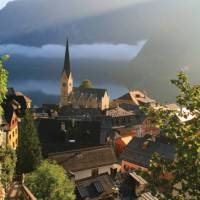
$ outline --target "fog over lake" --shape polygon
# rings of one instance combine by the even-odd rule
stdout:
[[[117,44],[101,43],[72,45],[69,47],[71,58],[76,59],[93,59],[116,60],[127,60],[131,61],[134,57],[136,57],[146,43],[146,39],[138,42],[134,45],[122,44],[124,43]],[[13,44],[0,44],[0,50],[1,54],[6,54],[19,55],[34,58],[64,58],[65,46],[60,45],[50,44],[44,45],[40,47],[29,46]]]

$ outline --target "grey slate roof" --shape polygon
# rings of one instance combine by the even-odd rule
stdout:
[[[121,160],[125,160],[129,162],[134,163],[140,166],[148,168],[147,167],[149,166],[149,162],[153,154],[156,153],[160,154],[160,155],[165,157],[166,159],[173,160],[174,158],[174,149],[173,144],[163,140],[163,138],[156,138],[158,139],[154,142],[146,139],[146,137],[144,138],[134,138],[128,145],[120,157]],[[149,143],[147,147],[146,148],[142,148],[143,145],[147,140]]]
[[[94,88],[87,88],[83,89],[75,87],[73,89],[73,94],[74,96],[78,96],[78,97],[82,95],[80,94],[84,94],[85,98],[87,95],[88,99],[91,95],[98,97],[96,98],[102,98],[105,94],[107,91],[106,89]]]
[[[75,181],[76,187],[76,191],[77,199],[79,200],[87,198],[94,200],[99,199],[101,196],[102,198],[109,195],[112,195],[113,191],[112,188],[114,184],[113,183],[110,177],[107,173],[104,174],[102,174],[96,177],[92,177],[80,180],[76,182]]]
[[[70,151],[63,152],[59,153],[51,154],[48,156],[50,160],[54,160],[59,164],[61,165],[68,171],[74,172],[103,166],[111,165],[118,161],[117,160],[117,159],[113,149],[112,146],[105,145],[107,146],[104,146],[96,147],[81,149]]]

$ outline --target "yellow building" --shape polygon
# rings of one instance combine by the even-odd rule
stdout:
[[[20,119],[23,118],[24,115],[27,109],[29,109],[31,106],[31,100],[21,92],[17,92],[12,88],[8,88],[7,98],[6,99],[3,103],[2,105],[4,112],[3,121],[1,124],[2,130],[4,131],[2,135],[4,136],[5,134],[5,141],[3,141],[1,145],[10,147],[15,150],[17,148],[18,142],[18,122],[20,122]]]
[[[8,146],[15,150],[17,148],[18,142],[18,118],[15,112],[14,111],[9,124],[7,124],[8,128],[7,137],[7,146]]]
[[[80,88],[74,88],[73,85],[73,77],[71,71],[70,63],[69,50],[68,41],[67,41],[65,57],[64,66],[61,74],[60,83],[60,89],[61,93],[60,98],[60,107],[70,105],[75,108],[98,108],[102,110],[104,110],[109,108],[110,100],[108,93],[106,89],[92,88],[84,88],[86,89]]]
[[[1,147],[9,147],[15,150],[17,148],[18,142],[18,118],[16,114],[12,108],[13,107],[7,107],[6,111],[4,108],[4,120],[2,121],[1,128],[1,137],[2,135]]]

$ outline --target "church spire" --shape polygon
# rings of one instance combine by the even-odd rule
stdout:
[[[65,72],[68,78],[69,78],[71,71],[70,66],[70,62],[69,49],[69,45],[68,38],[66,44],[65,58],[64,63],[63,72]]]

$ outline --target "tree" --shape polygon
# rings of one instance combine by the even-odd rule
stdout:
[[[33,172],[25,176],[25,183],[32,192],[36,197],[39,200],[75,200],[74,189],[74,185],[69,179],[65,172],[65,170],[54,162],[51,163],[47,161],[43,161],[41,165]]]
[[[182,71],[178,75],[178,79],[170,81],[180,90],[180,94],[177,97],[177,104],[181,107],[180,111],[168,111],[164,106],[155,111],[155,109],[151,108],[147,110],[147,114],[152,117],[152,118],[157,125],[167,137],[175,141],[175,157],[173,161],[170,161],[156,154],[152,158],[150,162],[149,171],[143,174],[150,184],[149,188],[159,199],[174,200],[198,200],[200,196],[200,192],[199,188],[200,184],[200,85],[191,85],[188,80],[187,76]],[[189,120],[180,121],[179,117],[187,118],[193,116],[193,119]],[[171,178],[161,178],[167,173],[171,173]]]
[[[0,115],[1,115],[3,111],[2,112],[2,108],[1,105],[6,97],[7,89],[7,83],[8,73],[6,69],[5,69],[3,64],[9,57],[9,55],[5,55],[2,57],[0,57]]]
[[[26,173],[30,172],[34,170],[38,167],[41,162],[42,158],[41,148],[37,132],[32,115],[32,113],[28,110],[27,110],[20,126],[19,133],[19,141],[17,151],[17,173],[21,174],[22,173]]]
[[[79,88],[83,89],[92,88],[93,86],[91,81],[89,80],[84,80],[79,87]]]
[[[13,177],[15,171],[16,157],[14,150],[10,149],[11,148],[3,149],[5,148],[0,148],[0,160],[1,158],[0,165],[1,166],[0,173],[0,180],[3,185],[5,189],[9,186],[12,181]]]

